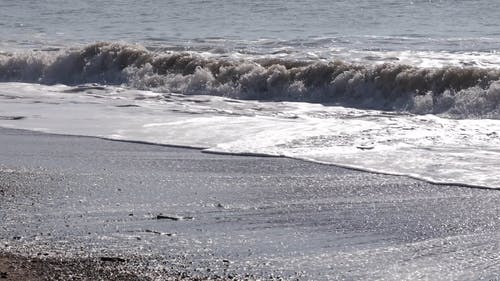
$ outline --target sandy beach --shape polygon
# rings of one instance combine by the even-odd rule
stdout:
[[[12,129],[0,129],[0,278],[8,280],[160,280],[234,279],[337,280],[495,280],[500,274],[500,193],[496,191],[430,184],[408,178],[367,173],[284,158],[234,156],[203,153],[199,150],[105,140],[96,138],[55,135]]]

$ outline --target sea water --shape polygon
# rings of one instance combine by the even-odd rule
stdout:
[[[498,10],[496,1],[395,1],[209,1],[47,1],[0,1],[0,126],[61,133],[197,147],[211,152],[284,156],[383,173],[409,176],[433,182],[500,188],[500,60],[497,51],[500,41]]]

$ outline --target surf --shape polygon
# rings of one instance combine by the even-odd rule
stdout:
[[[93,83],[104,85],[124,86],[135,89],[190,95],[209,95],[248,100],[293,101],[343,105],[357,108],[402,111],[418,114],[440,114],[455,118],[498,118],[500,114],[498,103],[500,99],[500,69],[469,66],[422,67],[398,63],[360,64],[342,61],[328,61],[305,59],[291,59],[261,56],[236,58],[226,55],[189,52],[149,50],[143,46],[100,42],[79,49],[59,52],[35,52],[0,55],[0,82],[26,82],[50,85],[58,84],[73,85]]]

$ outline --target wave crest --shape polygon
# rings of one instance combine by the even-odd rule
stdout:
[[[360,65],[337,61],[332,62],[291,60],[271,58],[267,59],[234,59],[222,56],[205,56],[199,53],[150,51],[141,46],[106,43],[97,43],[78,50],[66,51],[55,55],[45,52],[0,56],[0,81],[33,82],[47,84],[55,84],[59,83],[73,85],[87,83],[123,85],[140,89],[189,94],[217,95],[242,99],[278,100],[335,103],[351,106],[387,110],[404,110],[419,114],[434,113],[445,113],[457,117],[499,117],[500,87],[500,70],[469,67],[420,68],[413,66],[396,64]]]

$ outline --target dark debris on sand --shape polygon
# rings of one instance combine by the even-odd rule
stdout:
[[[0,254],[0,279],[14,281],[75,280],[119,280],[128,281],[151,280],[148,278],[141,278],[134,273],[130,272],[125,268],[112,263],[95,259],[66,259],[50,257],[51,258],[42,257],[29,258],[12,254]]]
[[[133,281],[150,281],[154,280],[177,281],[194,281],[215,280],[219,281],[232,280],[263,280],[250,275],[245,275],[241,276],[229,274],[211,274],[209,268],[205,274],[200,274],[200,272],[189,272],[176,269],[172,267],[170,271],[166,269],[156,270],[148,267],[148,261],[140,258],[131,258],[109,257],[105,256],[98,258],[65,258],[58,256],[48,256],[43,254],[33,257],[26,257],[22,255],[9,253],[4,253],[0,252],[0,281],[6,280],[15,281],[37,281],[60,280],[80,280]],[[284,280],[280,278],[271,278],[268,280]]]

